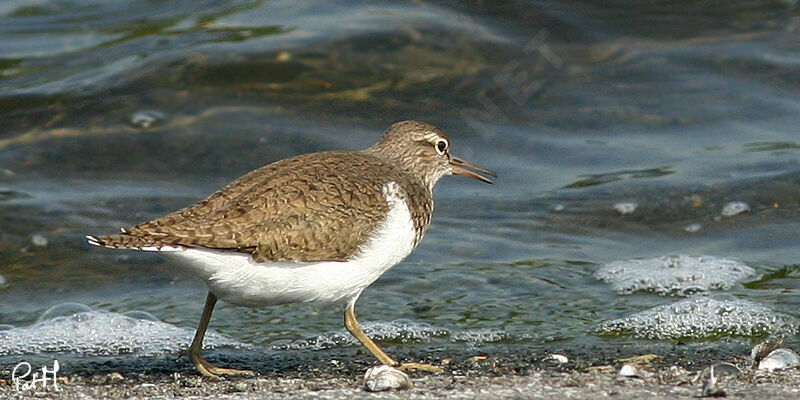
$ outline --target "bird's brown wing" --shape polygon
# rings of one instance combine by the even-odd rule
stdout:
[[[299,261],[346,260],[355,254],[359,245],[364,242],[383,219],[388,207],[381,191],[384,182],[408,178],[372,156],[355,152],[326,152],[308,154],[279,161],[256,170],[240,178],[202,201],[158,219],[123,230],[122,234],[94,238],[98,244],[110,247],[138,248],[174,245],[195,246],[252,253],[255,261]]]

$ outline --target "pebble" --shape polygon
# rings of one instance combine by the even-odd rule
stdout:
[[[618,212],[623,215],[631,214],[632,213],[637,209],[638,205],[637,203],[633,202],[622,202],[614,204],[614,209]]]
[[[685,231],[690,233],[694,233],[698,232],[702,229],[702,225],[697,223],[691,223],[693,224],[686,225],[684,228]]]
[[[473,356],[467,359],[466,362],[470,363],[474,363],[485,360],[489,357],[482,355],[476,355],[478,356]]]
[[[634,363],[648,363],[661,357],[655,354],[644,354],[642,355],[638,355],[630,357],[618,359],[617,362]]]
[[[42,234],[35,234],[31,236],[31,241],[35,246],[39,247],[43,247],[47,246],[49,242],[47,238]]]
[[[124,379],[123,375],[122,375],[118,372],[113,372],[107,375],[107,381],[112,383],[119,382],[123,381]]]
[[[553,354],[549,355],[548,359],[557,361],[559,363],[564,364],[562,363],[566,363],[569,361],[567,357],[563,355],[557,354]]]
[[[717,376],[736,376],[740,375],[742,371],[735,365],[731,363],[727,362],[721,362],[713,365],[714,371]]]
[[[619,376],[634,378],[638,378],[644,376],[644,372],[641,368],[636,365],[632,364],[624,364],[620,369],[618,373]]]
[[[291,60],[292,59],[292,55],[290,52],[286,51],[280,51],[282,52],[278,53],[276,57],[275,56],[276,61],[282,62],[286,62]]]
[[[411,388],[412,384],[410,378],[404,372],[386,365],[372,366],[365,372],[365,390],[371,392],[376,392],[392,390],[402,390]]]
[[[155,110],[139,110],[130,115],[129,122],[134,127],[145,129],[155,126],[164,122],[167,118],[166,114],[162,112]]]
[[[750,206],[746,203],[741,201],[734,201],[732,202],[726,203],[723,207],[721,211],[721,215],[728,217],[736,215],[750,210]]]
[[[698,397],[726,397],[726,393],[718,384],[717,377],[728,376],[738,376],[742,372],[736,365],[726,362],[721,362],[705,368],[699,375],[698,378],[703,380],[703,386]]]

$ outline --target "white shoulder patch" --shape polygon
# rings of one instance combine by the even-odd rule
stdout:
[[[393,208],[397,202],[402,202],[405,207],[405,194],[404,192],[398,183],[394,181],[391,181],[383,185],[382,189],[382,193],[388,204],[391,212],[391,208]]]

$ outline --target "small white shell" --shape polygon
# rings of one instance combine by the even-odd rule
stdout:
[[[633,364],[624,364],[620,369],[618,373],[619,376],[635,378],[643,376],[643,372]]]
[[[758,363],[758,369],[764,369],[770,371],[793,368],[794,367],[800,365],[800,356],[792,350],[784,348],[778,348],[771,352]]]
[[[548,359],[553,360],[559,363],[563,364],[568,362],[568,358],[566,356],[558,354],[553,354],[549,355]]]
[[[365,372],[365,390],[372,392],[407,389],[412,386],[411,380],[409,378],[404,372],[386,365],[372,366]]]
[[[733,202],[726,203],[723,207],[721,211],[722,216],[730,217],[750,210],[750,205],[744,202],[740,201],[731,201]]]

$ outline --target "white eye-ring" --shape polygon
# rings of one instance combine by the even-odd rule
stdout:
[[[445,154],[448,148],[448,144],[447,140],[443,139],[441,139],[435,145],[437,153],[441,155]]]

